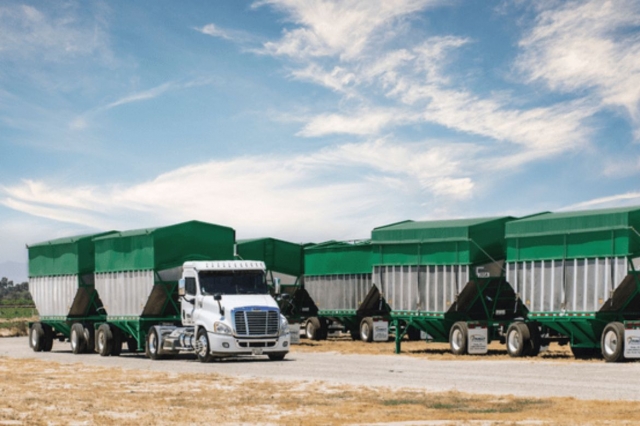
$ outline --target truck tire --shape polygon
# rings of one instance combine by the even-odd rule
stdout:
[[[35,352],[39,352],[43,350],[44,342],[44,331],[41,323],[37,322],[31,325],[29,336],[29,345],[33,350]]]
[[[528,328],[530,339],[530,344],[528,350],[527,356],[535,357],[539,355],[541,347],[541,336],[539,327],[537,322],[530,322],[526,324]]]
[[[152,360],[158,360],[163,358],[160,354],[160,343],[161,345],[160,337],[155,327],[151,327],[148,332],[147,336],[145,340],[145,352],[146,356]]]
[[[111,356],[120,356],[122,349],[122,331],[118,328],[114,326],[111,326],[111,332],[113,337],[113,341],[111,349]]]
[[[531,342],[530,339],[529,328],[524,322],[514,322],[509,327],[507,331],[506,343],[508,354],[512,357],[524,357],[529,355]]]
[[[79,323],[74,323],[71,328],[70,335],[69,339],[71,348],[73,354],[80,354],[86,352],[87,343],[84,332],[84,327]]]
[[[93,324],[84,324],[83,327],[84,336],[86,343],[86,353],[95,353],[95,329]]]
[[[468,344],[468,327],[466,322],[455,322],[451,329],[449,336],[449,340],[451,351],[454,355],[466,355],[468,352],[467,348]]]
[[[364,342],[372,342],[373,340],[374,329],[373,326],[373,319],[369,317],[362,318],[360,325],[360,339]]]
[[[136,339],[132,337],[128,337],[126,341],[127,348],[130,353],[136,353],[138,350],[138,344]]]
[[[624,360],[624,325],[619,322],[610,322],[605,328],[602,334],[601,341],[601,347],[602,355],[606,362],[620,362]]]
[[[213,358],[210,352],[210,346],[207,332],[203,327],[199,327],[198,329],[196,347],[196,354],[200,362],[205,363],[211,362],[212,358]]]
[[[317,317],[313,317],[308,319],[305,328],[305,333],[306,337],[310,340],[321,340],[321,326],[320,321]]]
[[[47,352],[51,351],[53,346],[54,334],[53,330],[51,326],[47,324],[42,324],[43,334],[44,332],[42,351]]]
[[[420,341],[421,339],[421,331],[418,329],[411,326],[408,326],[407,334],[409,341]]]
[[[286,353],[271,353],[267,355],[271,361],[281,361],[285,359]]]
[[[359,340],[359,330],[355,329],[350,329],[349,332],[350,336],[353,341],[355,341]]]
[[[98,353],[102,356],[107,356],[111,355],[113,342],[113,336],[109,324],[105,323],[100,325],[97,331],[96,342],[96,346]]]

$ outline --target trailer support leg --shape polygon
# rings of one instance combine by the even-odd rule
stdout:
[[[402,337],[403,337],[406,330],[405,331],[401,330],[400,325],[400,321],[396,319],[395,321],[394,319],[395,333],[395,353],[397,354],[401,353],[401,345]]]

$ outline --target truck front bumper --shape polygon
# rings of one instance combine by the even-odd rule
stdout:
[[[208,332],[210,351],[211,355],[218,356],[251,355],[258,355],[263,354],[267,355],[271,353],[288,353],[290,345],[290,335],[286,334],[278,337],[271,338],[249,339],[226,335],[224,335]]]

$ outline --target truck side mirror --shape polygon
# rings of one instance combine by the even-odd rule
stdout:
[[[273,281],[274,281],[274,285],[275,293],[276,295],[281,293],[280,277],[275,277]]]
[[[215,293],[214,296],[214,300],[218,301],[222,300],[222,295],[219,293]]]
[[[180,297],[185,296],[186,292],[185,291],[185,279],[183,278],[179,280],[178,285],[178,293]]]

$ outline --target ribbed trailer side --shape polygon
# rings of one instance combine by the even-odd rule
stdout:
[[[374,266],[373,279],[379,283],[385,297],[391,308],[391,316],[396,325],[396,350],[400,352],[400,343],[403,335],[408,332],[411,338],[419,331],[425,332],[430,340],[451,343],[453,353],[466,353],[468,349],[468,337],[474,334],[468,330],[476,326],[487,330],[485,343],[499,337],[499,333],[513,318],[524,315],[522,305],[504,277],[503,268],[505,253],[504,225],[515,218],[509,217],[486,218],[434,221],[407,221],[379,227],[372,231],[373,261]]]
[[[609,361],[640,357],[640,348],[624,343],[636,341],[627,339],[636,336],[636,322],[640,320],[640,300],[638,274],[633,263],[640,255],[640,207],[556,213],[549,213],[513,222],[507,225],[507,275],[529,310],[529,319],[542,327],[542,331],[552,337],[567,338],[576,357],[582,358],[602,355]]]
[[[197,221],[191,221],[169,226],[121,232],[94,239],[95,247],[96,288],[100,292],[107,313],[106,322],[99,327],[96,345],[102,355],[119,355],[123,340],[131,350],[143,350],[147,333],[150,327],[162,323],[180,324],[178,293],[177,289],[184,262],[202,260],[234,260],[235,231],[231,228]]]

